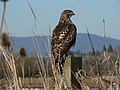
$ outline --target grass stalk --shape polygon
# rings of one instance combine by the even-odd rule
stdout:
[[[3,11],[1,23],[0,32],[2,33],[3,26],[5,17],[6,9],[6,1],[2,1],[3,3]]]

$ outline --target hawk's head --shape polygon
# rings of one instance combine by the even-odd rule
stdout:
[[[59,22],[59,23],[63,23],[67,22],[72,23],[71,19],[70,21],[71,16],[75,15],[73,11],[71,10],[64,10],[61,14],[61,16]]]
[[[65,10],[61,13],[61,17],[65,18],[69,18],[74,15],[75,15],[73,11],[71,10]]]

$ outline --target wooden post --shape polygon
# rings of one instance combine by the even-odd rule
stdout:
[[[64,68],[64,72],[65,78],[67,85],[67,87],[71,89],[71,88],[74,89],[76,89],[74,87],[78,88],[79,90],[81,87],[79,82],[78,84],[78,82],[73,74],[73,73],[77,72],[78,68],[79,70],[82,69],[82,57],[76,57],[68,56],[65,61]]]
[[[64,66],[64,75],[66,83],[68,88],[71,88],[71,56],[68,56],[65,61]]]

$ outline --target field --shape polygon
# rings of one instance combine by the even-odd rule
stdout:
[[[64,67],[68,74],[65,74],[61,76],[59,70],[56,70],[51,62],[49,58],[42,60],[44,59],[38,59],[38,57],[34,57],[22,56],[21,59],[15,59],[15,65],[16,74],[13,72],[15,72],[15,71],[12,72],[10,67],[13,67],[8,65],[10,65],[10,61],[6,58],[6,60],[3,60],[3,58],[1,63],[0,61],[1,67],[0,66],[1,73],[0,78],[1,78],[0,82],[0,86],[6,88],[8,87],[15,88],[14,86],[14,82],[13,82],[16,76],[17,80],[18,84],[17,84],[16,88],[36,87],[43,88],[51,89],[52,88],[60,88],[58,89],[68,88],[70,88],[66,86],[71,82],[65,83],[66,82],[70,80],[68,79],[73,80],[70,78],[75,78],[74,82],[71,84],[69,85],[72,85],[72,88],[76,88],[80,86],[83,88],[85,88],[88,90],[93,87],[104,88],[108,88],[112,86],[112,87],[119,86],[120,81],[119,74],[119,67],[117,64],[117,58],[119,61],[119,56],[114,52],[109,52],[110,59],[110,62],[106,61],[106,60],[102,52],[95,57],[100,58],[102,59],[99,59],[104,61],[97,61],[98,64],[99,62],[99,65],[96,64],[96,60],[95,59],[94,55],[89,54],[83,55],[84,54],[80,54],[76,57],[81,56],[82,56],[82,67],[83,68],[79,69],[78,68],[77,64],[73,63],[74,64],[69,65],[70,59],[70,57],[68,60],[69,62],[66,62],[68,66],[73,67],[70,65],[74,65],[73,66],[74,69],[68,68],[67,66]],[[69,77],[70,73],[69,74],[69,69],[70,69],[71,74],[75,69],[78,70],[74,72],[72,77]],[[79,83],[76,85],[72,84],[76,82]],[[81,61],[78,60],[77,63],[81,62]],[[69,78],[67,79],[66,80],[66,75]],[[14,73],[15,75],[13,78]],[[9,61],[6,61],[7,60]],[[16,84],[16,81],[15,82]]]

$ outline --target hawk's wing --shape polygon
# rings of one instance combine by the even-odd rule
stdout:
[[[76,33],[77,35],[76,30],[77,32],[76,27],[74,24],[67,24],[65,25],[57,25],[53,32],[52,39],[52,52],[54,53],[58,53],[56,54],[60,53],[60,56],[62,56],[67,53],[67,52],[70,48],[70,47],[74,45],[76,40]]]
[[[77,30],[75,25],[74,24],[70,24],[68,28],[69,28],[69,31],[67,36],[66,37],[66,41],[70,46],[70,47],[75,45],[76,41]]]

